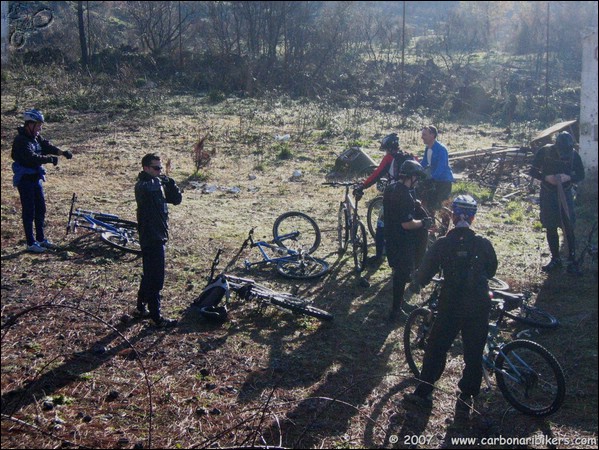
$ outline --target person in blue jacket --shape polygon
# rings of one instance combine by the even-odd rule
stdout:
[[[69,151],[64,151],[53,145],[49,141],[42,138],[40,134],[45,121],[42,112],[36,109],[31,109],[24,112],[24,125],[17,128],[18,134],[14,139],[11,154],[13,175],[13,185],[18,189],[22,207],[22,219],[26,240],[26,251],[34,253],[42,253],[55,246],[45,237],[44,228],[45,224],[46,204],[42,182],[44,182],[46,171],[42,164],[52,163],[55,167],[58,163],[58,156],[63,156],[70,160],[74,155]]]
[[[446,147],[441,143],[437,139],[438,132],[436,127],[429,125],[422,129],[421,138],[426,146],[421,164],[430,177],[429,182],[422,185],[424,193],[422,200],[426,208],[427,208],[433,216],[434,212],[440,209],[443,201],[449,198],[452,190],[452,184],[455,180],[449,164],[448,151]]]

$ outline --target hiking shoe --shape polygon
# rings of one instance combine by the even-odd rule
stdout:
[[[132,315],[133,317],[141,319],[149,318],[150,314],[148,310],[144,308],[145,309],[137,309],[137,308],[133,311]]]
[[[415,393],[409,393],[404,395],[403,399],[404,403],[422,408],[428,409],[432,408],[432,393],[425,396],[422,396]]]
[[[569,274],[577,276],[581,276],[584,274],[583,273],[578,264],[576,261],[573,261],[568,264],[566,271]]]
[[[175,319],[173,319],[161,317],[161,318],[157,320],[153,319],[152,321],[154,325],[158,328],[165,328],[172,327],[176,326],[178,321]]]
[[[468,422],[470,418],[470,414],[473,403],[472,396],[463,394],[460,394],[456,402],[455,409],[454,419],[454,423],[459,424],[464,424]]]
[[[44,241],[40,241],[39,240],[38,245],[47,249],[54,249],[57,247],[52,242],[46,239],[42,240]]]
[[[546,265],[541,268],[545,272],[549,272],[553,271],[562,267],[562,263],[560,258],[552,258],[550,262]]]
[[[42,253],[46,251],[46,248],[42,247],[38,242],[34,242],[33,244],[26,247],[26,251],[33,253]]]

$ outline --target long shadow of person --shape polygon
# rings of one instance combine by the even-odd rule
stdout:
[[[134,360],[144,368],[134,344],[146,334],[141,333],[132,339],[126,338],[123,333],[134,321],[123,322],[116,326],[111,325],[94,315],[79,308],[66,305],[47,304],[29,308],[12,320],[3,325],[3,378],[12,382],[3,389],[1,400],[2,415],[13,415],[42,398],[48,397],[69,385],[82,382],[100,367],[108,365],[115,356],[119,355],[127,359]],[[101,334],[109,327],[109,333],[83,350],[81,348],[86,346],[88,336]],[[50,325],[54,323],[67,324],[71,323],[72,327],[57,328]],[[20,362],[5,366],[4,362],[9,360]],[[45,314],[43,318],[35,317],[41,313]],[[23,330],[14,330],[19,326]],[[14,351],[12,358],[8,356]]]
[[[373,390],[379,386],[389,369],[389,361],[395,346],[395,342],[388,342],[388,336],[396,327],[386,322],[389,299],[377,297],[354,308],[351,301],[365,293],[355,284],[352,271],[345,272],[340,276],[340,266],[327,281],[331,285],[322,289],[332,300],[327,309],[335,314],[335,321],[308,335],[301,335],[292,343],[286,335],[292,328],[287,325],[262,341],[270,346],[270,371],[256,371],[248,376],[239,395],[240,402],[248,402],[258,399],[263,391],[271,387],[290,390],[301,387],[312,389],[287,415],[287,420],[260,432],[264,437],[291,447],[311,448],[320,444],[319,435],[343,434],[354,416],[360,414],[359,405],[365,404]],[[291,345],[295,350],[289,351]]]

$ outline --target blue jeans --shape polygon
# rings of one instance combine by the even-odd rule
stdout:
[[[164,285],[165,271],[165,246],[163,242],[158,241],[150,244],[142,245],[143,273],[138,293],[137,308],[142,311],[147,303],[151,319],[160,320],[161,294]]]
[[[30,246],[36,241],[40,242],[45,240],[44,229],[46,209],[45,198],[41,179],[28,179],[23,177],[17,187],[20,197],[22,208],[22,219],[27,245]],[[34,239],[33,225],[35,221],[35,237]]]

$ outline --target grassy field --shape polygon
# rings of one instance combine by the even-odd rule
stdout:
[[[328,105],[272,97],[263,100],[227,99],[216,104],[206,97],[144,93],[160,103],[160,109],[143,114],[124,107],[107,112],[76,112],[32,89],[15,97],[15,84],[2,85],[2,234],[2,448],[50,448],[61,444],[103,448],[151,446],[161,448],[276,446],[302,448],[389,447],[407,448],[418,440],[421,448],[461,447],[451,441],[454,437],[556,439],[557,445],[533,444],[527,448],[594,448],[597,435],[597,262],[585,264],[585,277],[573,278],[561,273],[547,277],[539,268],[549,259],[544,233],[539,227],[535,195],[522,195],[483,204],[475,228],[494,242],[500,261],[498,276],[516,288],[536,291],[538,304],[561,319],[561,328],[534,337],[559,359],[567,376],[567,400],[559,412],[544,420],[527,417],[512,409],[495,386],[479,396],[471,426],[457,427],[452,424],[457,385],[461,372],[461,357],[450,354],[447,370],[437,386],[432,414],[426,417],[405,410],[398,400],[415,385],[405,361],[401,343],[403,326],[390,326],[386,320],[391,301],[390,270],[386,264],[366,272],[371,287],[363,288],[352,271],[351,256],[336,254],[336,211],[343,192],[322,185],[340,153],[357,142],[379,162],[378,139],[390,132],[398,130],[403,147],[420,155],[422,148],[418,128],[429,120],[424,117],[404,118],[361,108],[341,109]],[[232,300],[230,322],[217,327],[204,322],[190,305],[202,289],[217,247],[225,250],[224,260],[233,255],[253,225],[258,237],[269,237],[275,217],[288,210],[304,211],[318,220],[324,239],[316,255],[325,258],[333,268],[322,280],[290,283],[268,268],[250,274],[271,287],[304,295],[336,316],[331,324]],[[164,314],[181,319],[176,329],[162,331],[132,319],[142,260],[106,247],[95,234],[64,235],[71,193],[77,192],[81,207],[135,217],[134,185],[143,154],[153,151],[170,161],[170,173],[185,190],[182,205],[170,208],[171,228],[163,306]],[[38,104],[50,118],[43,133],[57,145],[74,153],[74,158],[47,169],[47,234],[60,248],[42,255],[25,254],[18,193],[12,186],[10,150],[21,111],[12,107]],[[440,140],[456,151],[500,145],[524,145],[538,130],[516,125],[509,134],[484,124],[442,124]],[[597,216],[596,190],[588,184],[582,197],[578,230],[581,241]],[[192,158],[193,143],[210,130],[205,149],[215,152],[210,165],[196,172]],[[31,307],[12,328],[5,326],[8,318]],[[254,248],[243,256],[253,260],[259,256]],[[298,182],[290,178],[295,170],[303,171]],[[205,194],[201,182],[218,189]],[[515,445],[481,445],[476,446],[511,448]],[[289,142],[274,138],[289,133]],[[518,329],[505,329],[506,339]]]

